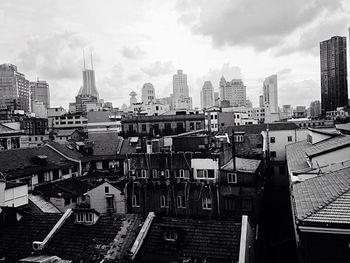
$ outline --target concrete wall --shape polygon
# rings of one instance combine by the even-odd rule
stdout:
[[[88,197],[89,195],[90,205],[91,207],[100,213],[107,213],[107,202],[106,197],[107,195],[111,195],[113,199],[113,202],[114,212],[124,214],[122,213],[126,213],[126,202],[124,193],[109,183],[107,182],[106,182],[87,192]],[[105,191],[105,187],[108,187],[109,190],[107,194]]]

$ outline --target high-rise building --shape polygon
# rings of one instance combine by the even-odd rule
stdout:
[[[183,108],[190,109],[192,108],[192,98],[189,97],[189,88],[187,82],[187,75],[183,74],[183,70],[179,70],[178,69],[177,74],[173,75],[173,89],[174,103],[175,109]]]
[[[278,92],[277,79],[277,75],[271,75],[264,80],[263,85],[263,102],[265,109],[269,111],[271,113],[278,113]]]
[[[220,97],[219,92],[214,92],[214,105],[219,107],[220,105]]]
[[[264,107],[263,95],[259,95],[259,107]]]
[[[147,104],[148,104],[155,101],[155,90],[152,84],[150,83],[145,83],[142,88],[142,103]]]
[[[321,104],[319,100],[315,100],[317,101],[312,101],[310,104],[310,117],[312,118],[316,118],[320,116],[321,114]]]
[[[43,102],[43,103],[46,108],[50,108],[50,100],[49,85],[46,81],[42,81],[38,80],[34,82],[30,82],[31,99],[32,105],[34,101],[38,101]]]
[[[346,37],[335,36],[330,39],[320,42],[320,53],[321,75],[321,111],[323,116],[325,116],[327,111],[331,111],[336,110],[337,107],[348,106],[348,93],[347,72]]]
[[[96,108],[99,100],[99,94],[96,87],[95,80],[95,72],[93,68],[93,58],[91,53],[91,69],[87,69],[85,66],[85,55],[84,58],[84,67],[82,72],[83,74],[83,85],[80,89],[77,96],[76,97],[76,112],[85,114],[88,110],[92,108]]]
[[[246,102],[246,87],[241,79],[234,79],[229,82],[227,82],[223,76],[222,76],[220,80],[220,100],[223,101],[229,101],[230,105],[231,106],[238,107],[245,106]]]
[[[209,81],[205,81],[201,91],[200,94],[201,104],[201,108],[204,109],[214,106],[214,95],[213,86],[211,82]]]
[[[26,112],[30,112],[30,94],[29,81],[25,77],[25,75],[17,71],[17,67],[12,64],[2,64],[0,67],[0,107],[1,107],[13,110],[23,110]]]

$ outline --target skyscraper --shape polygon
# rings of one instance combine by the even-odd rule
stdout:
[[[191,109],[192,107],[192,98],[189,97],[189,88],[187,82],[187,75],[183,74],[183,70],[179,70],[178,69],[177,74],[173,75],[173,89],[174,103],[175,109],[182,108]]]
[[[347,72],[346,37],[335,36],[330,39],[320,42],[320,54],[321,76],[321,107],[322,115],[325,116],[327,111],[336,110],[337,107],[348,106],[348,93]]]
[[[30,82],[31,100],[32,104],[34,101],[38,101],[43,102],[44,106],[47,108],[51,107],[50,106],[50,100],[49,85],[46,81],[42,81],[38,80],[34,82]]]
[[[241,106],[245,106],[246,102],[246,87],[241,79],[233,79],[229,82],[227,82],[223,76],[220,80],[220,100],[222,101],[224,100],[229,101],[230,105],[236,107]]]
[[[310,104],[310,117],[312,118],[316,118],[320,116],[321,114],[321,104],[319,100],[315,100],[317,101],[312,101]]]
[[[155,100],[155,90],[152,84],[150,83],[145,83],[142,88],[142,96],[141,94],[142,99],[142,103],[147,104],[150,102],[154,102]]]
[[[271,113],[278,113],[278,92],[277,79],[277,75],[271,75],[264,80],[263,85],[263,102],[265,109],[265,111],[269,111]]]
[[[208,108],[214,105],[214,95],[213,86],[211,82],[209,81],[205,81],[201,91],[200,93],[201,103],[201,108],[204,109]]]
[[[13,110],[23,110],[26,112],[30,112],[30,96],[29,81],[25,77],[25,75],[17,71],[17,67],[12,64],[2,64],[0,67],[0,107],[7,108]]]

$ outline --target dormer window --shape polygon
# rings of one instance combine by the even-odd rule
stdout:
[[[77,212],[76,213],[76,223],[81,224],[94,224],[96,221],[98,217],[94,214],[96,213],[94,212],[90,210],[91,211]]]
[[[173,230],[167,230],[169,231],[165,231],[164,236],[165,241],[168,241],[172,242],[176,241],[178,236],[177,234],[178,233]]]
[[[147,170],[143,169],[142,169],[140,174],[138,174],[138,178],[147,178]]]
[[[178,178],[184,178],[185,176],[185,170],[184,169],[180,169],[179,171],[178,169],[178,174],[177,172],[175,177]]]
[[[155,168],[152,172],[153,176],[153,178],[159,178],[158,172]]]
[[[233,184],[237,183],[237,174],[235,173],[227,173],[227,182],[231,184]]]

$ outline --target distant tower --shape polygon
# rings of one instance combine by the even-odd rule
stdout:
[[[219,83],[220,100],[220,101],[224,100],[224,90],[226,86],[226,81],[224,77],[225,76],[222,76]]]
[[[327,111],[331,111],[336,110],[337,107],[348,106],[348,94],[347,71],[346,37],[335,36],[330,39],[320,42],[320,53],[321,75],[321,107],[322,115],[325,116]]]
[[[137,97],[136,99],[137,93],[133,91],[129,94],[130,98],[130,106],[133,104],[137,103]]]
[[[93,67],[93,60],[92,51],[90,56],[91,62],[91,69],[86,69],[85,60],[85,56],[83,52],[83,56],[84,65],[83,74],[83,85],[78,94],[79,95],[84,95],[93,96],[97,98],[97,101],[99,98],[99,94],[96,87],[95,80],[95,73]]]
[[[191,109],[192,107],[192,98],[189,97],[189,88],[187,82],[187,75],[183,74],[183,70],[179,70],[178,69],[177,74],[173,75],[173,86],[174,104],[176,109],[183,108]]]
[[[49,84],[45,81],[40,81],[38,78],[38,80],[34,82],[30,82],[31,98],[31,103],[35,102],[33,101],[38,101],[43,102],[44,106],[47,108],[51,107],[50,106],[50,101]]]
[[[270,114],[271,113],[278,113],[278,92],[277,79],[277,75],[271,75],[264,80],[263,85],[263,99],[264,107],[269,109]]]
[[[147,104],[150,102],[154,102],[155,100],[155,90],[152,84],[150,83],[145,83],[142,88],[142,103]]]
[[[246,87],[241,79],[234,79],[229,82],[226,82],[225,78],[223,76],[220,81],[220,96],[221,101],[225,100],[230,102],[230,106],[245,106],[246,102]]]
[[[201,101],[201,108],[204,109],[208,108],[214,105],[214,95],[213,86],[211,82],[209,81],[205,81],[201,91],[200,93]]]

